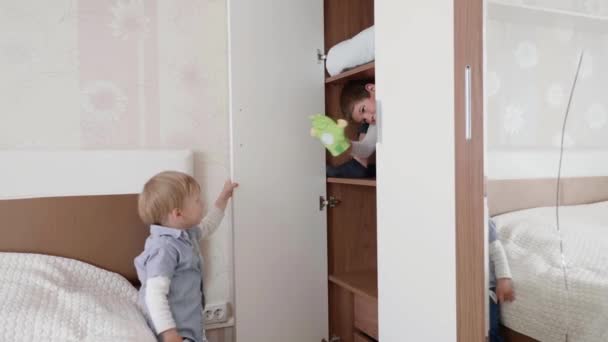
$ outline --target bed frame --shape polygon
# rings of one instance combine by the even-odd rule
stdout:
[[[551,206],[555,206],[556,200],[556,191],[557,183],[555,179],[511,179],[507,180],[489,180],[487,191],[489,211],[490,216],[493,216],[509,212],[531,208]],[[599,176],[595,177],[588,177],[566,178],[562,179],[560,183],[560,205],[567,205],[588,204],[608,200],[608,176]]]
[[[121,151],[7,152],[0,152],[0,162],[3,167],[0,171],[0,252],[37,253],[76,259],[122,275],[137,287],[138,282],[133,260],[142,250],[149,232],[137,215],[137,196],[146,180],[157,172],[170,169],[193,174],[192,152],[183,150],[165,151]]]
[[[487,187],[489,214],[493,216],[519,210],[550,206],[555,206],[557,184],[556,179],[539,178],[531,179],[488,180]],[[608,176],[598,176],[594,177],[585,177],[565,178],[560,181],[560,205],[569,205],[588,204],[603,201],[608,201]],[[502,330],[506,342],[537,342],[537,340],[503,326]]]
[[[0,251],[5,252],[39,253],[76,259],[122,275],[136,286],[138,282],[132,260],[143,250],[144,242],[149,233],[137,215],[137,195],[113,195],[58,197],[5,200],[0,201],[0,216],[2,220],[0,227]]]

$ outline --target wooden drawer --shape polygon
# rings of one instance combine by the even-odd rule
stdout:
[[[357,332],[356,331],[353,335],[353,342],[375,342],[374,340],[368,337]]]
[[[354,298],[354,325],[357,329],[378,340],[378,306],[377,299],[374,299],[367,296],[355,295]]]

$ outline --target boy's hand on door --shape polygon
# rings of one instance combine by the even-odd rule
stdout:
[[[229,200],[232,196],[235,188],[238,187],[238,183],[232,182],[231,180],[227,180],[225,183],[223,188],[221,192],[216,201],[215,205],[219,208],[223,210],[225,209]]]

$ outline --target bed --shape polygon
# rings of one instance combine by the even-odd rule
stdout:
[[[565,245],[568,268],[568,292],[566,292],[559,248],[559,239],[555,227],[556,179],[531,179],[493,180],[488,183],[488,202],[490,213],[494,218],[510,264],[517,298],[513,303],[505,304],[502,309],[504,330],[506,341],[517,342],[544,341],[556,342],[565,341],[566,332],[570,342],[583,341],[587,342],[608,341],[608,300],[608,252],[608,197],[608,177],[563,178],[561,186],[560,228]]]
[[[147,179],[159,171],[171,169],[192,173],[192,154],[188,151],[58,151],[54,152],[0,152],[0,218],[0,319],[0,341],[156,341],[136,303],[138,283],[132,259],[142,250],[148,232],[137,216],[137,194]]]

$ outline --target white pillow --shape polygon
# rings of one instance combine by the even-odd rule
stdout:
[[[373,61],[375,58],[375,35],[374,26],[372,26],[362,31],[350,39],[341,42],[334,46],[328,51],[326,63],[326,67],[329,74],[333,76],[345,70]]]

